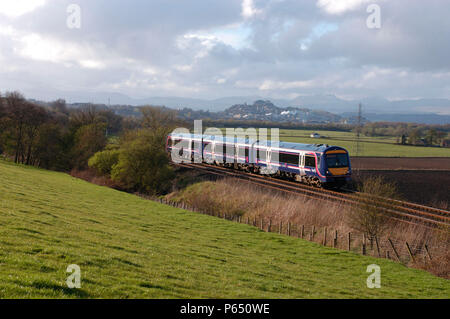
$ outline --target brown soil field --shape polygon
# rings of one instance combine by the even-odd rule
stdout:
[[[450,170],[450,157],[439,157],[417,158],[409,158],[405,157],[401,158],[383,157],[352,157],[351,162],[352,168],[356,170],[360,169],[365,170]]]
[[[422,171],[417,169],[411,170],[394,170],[358,170],[354,171],[353,178],[356,182],[364,178],[372,176],[383,176],[387,182],[391,182],[396,184],[401,199],[425,205],[443,209],[450,210],[450,170],[445,171],[427,170]]]

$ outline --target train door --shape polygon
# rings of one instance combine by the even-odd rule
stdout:
[[[305,171],[305,153],[301,152],[303,153],[300,153],[299,160],[299,171],[300,175],[304,175],[306,174]]]

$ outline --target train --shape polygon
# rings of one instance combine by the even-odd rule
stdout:
[[[324,144],[301,144],[301,143],[261,141],[248,138],[228,137],[212,135],[205,135],[182,133],[170,133],[166,139],[166,149],[172,156],[176,155],[178,161],[186,162],[205,163],[222,166],[259,174],[268,174],[318,187],[331,188],[340,188],[351,181],[351,167],[349,154],[347,150],[341,147]]]

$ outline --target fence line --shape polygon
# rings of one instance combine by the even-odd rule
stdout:
[[[164,198],[147,198],[158,202],[178,208],[196,212],[221,218],[239,223],[244,223],[256,227],[265,232],[276,232],[276,233],[308,240],[313,242],[317,242],[325,246],[346,250],[375,257],[391,259],[393,254],[397,261],[404,263],[411,261],[415,262],[421,255],[424,261],[432,261],[432,253],[442,249],[446,249],[449,247],[436,245],[432,247],[427,243],[410,243],[392,238],[380,238],[376,237],[370,238],[366,238],[366,234],[350,232],[346,233],[339,232],[328,227],[316,227],[316,225],[297,225],[289,221],[284,225],[281,219],[278,224],[274,224],[271,218],[265,219],[254,216],[252,221],[248,215],[245,221],[240,214],[239,216],[208,212],[189,205],[183,202],[179,202],[168,200]],[[328,241],[329,234],[333,234],[332,240]]]

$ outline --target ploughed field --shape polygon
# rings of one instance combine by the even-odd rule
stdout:
[[[261,231],[253,227],[164,205],[112,189],[91,184],[64,174],[22,166],[0,161],[0,298],[261,298],[447,298],[450,294],[450,282],[421,270],[407,268],[392,261],[372,258],[321,246],[304,240]],[[381,289],[370,289],[366,287],[367,267],[370,263],[381,266]],[[72,263],[81,267],[81,289],[69,289],[66,284],[66,269]]]
[[[353,171],[353,177],[356,181],[367,177],[381,175],[388,181],[396,184],[400,196],[405,200],[444,209],[450,209],[450,158],[391,158],[363,157],[357,158],[353,157],[351,160]]]

